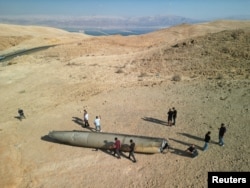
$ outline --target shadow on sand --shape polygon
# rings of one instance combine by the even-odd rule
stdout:
[[[193,135],[186,133],[177,133],[179,134],[187,137],[190,138],[200,141],[204,141],[204,138],[203,138]]]
[[[185,157],[192,158],[193,158],[193,156],[186,152],[186,151],[175,148],[171,148],[171,153]]]
[[[72,121],[79,125],[79,126],[83,127],[84,125],[83,120],[80,118],[76,117],[72,117]]]
[[[26,118],[19,116],[17,116],[13,117],[21,121],[23,120],[21,119],[26,119]]]
[[[148,121],[154,123],[164,125],[165,125],[166,127],[167,123],[168,122],[160,120],[155,118],[149,117],[145,117],[141,119],[145,120],[143,121]]]
[[[93,132],[97,131],[96,130],[95,128],[89,127],[85,127],[84,124],[83,120],[80,118],[76,117],[72,117],[72,121],[75,122],[75,123],[83,128],[85,128]]]
[[[187,137],[190,138],[200,141],[204,142],[204,138],[206,137],[203,138],[196,136],[185,133],[177,133],[179,134]],[[213,141],[211,138],[210,143],[218,145],[218,142],[214,141]]]
[[[170,146],[169,148],[170,152],[170,153],[182,156],[183,157],[194,158],[194,156],[187,152],[187,151],[175,148],[174,148]],[[175,141],[177,142],[188,146],[187,148],[191,145],[189,144],[188,143],[173,139],[168,139],[171,140]],[[198,148],[201,149],[201,147],[197,147],[196,145],[197,150]]]
[[[170,138],[168,139],[178,143],[182,144],[188,147],[192,144],[194,143],[189,143],[178,140]],[[198,150],[203,150],[203,148],[194,144]]]

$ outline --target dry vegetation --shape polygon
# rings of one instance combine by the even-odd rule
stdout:
[[[250,21],[219,21],[194,25],[182,25],[139,36],[112,36],[94,37],[83,34],[71,33],[51,28],[8,25],[0,24],[0,56],[24,49],[28,49],[40,46],[57,45],[44,50],[19,56],[1,63],[0,71],[1,103],[0,133],[2,141],[0,145],[0,187],[6,188],[13,187],[109,187],[113,186],[150,188],[155,187],[198,187],[207,187],[207,171],[250,171],[250,147],[248,139],[250,117],[249,113],[250,89],[249,75],[250,71]],[[91,123],[96,115],[101,115],[103,131],[168,138],[172,148],[165,154],[146,155],[136,154],[138,162],[135,164],[125,158],[118,160],[105,152],[84,148],[69,146],[42,139],[52,130],[83,130],[81,123],[84,107],[88,110]],[[178,111],[177,127],[166,126],[166,114],[169,108],[175,106]],[[222,122],[229,124],[225,138],[226,146],[222,148],[217,145],[218,127]],[[196,144],[200,155],[193,160],[183,152],[191,143]],[[212,132],[212,141],[207,152],[202,152],[203,138],[208,130]],[[16,117],[18,107],[22,107],[28,118],[20,122]]]

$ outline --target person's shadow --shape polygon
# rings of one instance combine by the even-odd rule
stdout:
[[[182,144],[188,147],[192,144],[185,142],[183,142],[183,141],[170,138],[168,139],[178,143]],[[195,145],[197,149],[202,150],[203,150],[203,148],[199,146]]]
[[[83,120],[80,118],[76,117],[72,117],[72,121],[75,122],[75,123],[83,128],[89,129],[90,131],[95,132],[95,128],[93,128],[89,126],[90,127],[85,127],[84,124]]]
[[[166,121],[162,121],[162,120],[151,117],[146,117],[142,118],[144,121],[148,121],[154,123],[163,125],[167,125],[167,122]]]
[[[171,153],[185,157],[193,158],[193,156],[186,152],[186,151],[175,148],[171,148]]]
[[[83,127],[84,125],[83,120],[80,118],[76,117],[72,117],[73,119],[71,120],[80,126]]]
[[[22,121],[22,117],[20,116],[15,116],[14,118],[18,119],[18,120]]]
[[[186,133],[177,133],[179,134],[187,137],[190,138],[200,141],[203,141],[204,143],[204,138],[203,138],[193,135]],[[218,144],[218,142],[216,142],[211,139],[210,142],[210,143],[214,144]]]
[[[192,158],[193,158],[193,155],[192,155],[185,150],[183,150],[171,147],[170,145],[169,147],[170,153],[171,153],[185,157]],[[169,138],[171,139],[168,140],[172,140],[174,141],[182,144],[188,146],[187,149],[191,144],[181,141]],[[200,147],[196,146],[196,149],[203,149]]]
[[[177,133],[179,134],[187,137],[190,138],[200,141],[204,141],[204,139],[200,137],[186,133]]]

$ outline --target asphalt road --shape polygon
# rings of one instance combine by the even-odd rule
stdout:
[[[0,62],[8,61],[9,60],[13,59],[13,58],[18,56],[25,55],[39,51],[47,49],[51,47],[57,46],[55,45],[47,45],[49,46],[44,46],[28,49],[26,49],[14,52],[9,54],[5,54],[4,56],[4,54],[0,56]]]

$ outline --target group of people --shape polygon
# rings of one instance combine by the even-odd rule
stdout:
[[[101,116],[99,115],[98,117],[97,115],[94,121],[95,128],[97,132],[101,132],[101,125],[100,120],[101,122]],[[86,109],[84,109],[83,119],[84,123],[84,127],[89,127],[89,117],[88,113]]]
[[[110,148],[114,150],[113,155],[116,156],[116,154],[118,159],[122,158],[120,156],[121,144],[120,140],[116,137],[114,138],[115,142],[113,146]],[[129,158],[131,160],[132,157],[132,160],[135,164],[136,160],[134,155],[135,143],[131,138],[130,142],[129,151],[129,156],[126,158]]]
[[[219,129],[219,140],[218,144],[221,146],[224,146],[224,142],[223,138],[225,133],[226,133],[226,128],[224,123],[221,123],[221,127],[217,129]],[[208,149],[208,145],[210,141],[211,137],[210,136],[211,132],[209,131],[208,131],[205,136],[205,140],[204,138],[205,143],[203,149],[203,151],[206,151]]]
[[[171,110],[171,107],[168,112],[168,125],[171,126],[176,124],[177,112],[177,111],[174,106]],[[120,141],[117,137],[114,138],[115,142],[111,149],[113,149],[114,153],[113,154],[114,156],[117,155],[117,158],[120,159],[121,142]],[[223,138],[226,131],[226,128],[224,123],[222,123],[220,128],[219,129],[219,144],[220,146],[224,146],[224,142]],[[131,160],[134,162],[136,162],[135,155],[134,157],[134,152],[135,144],[133,140],[131,138],[130,143],[129,149],[130,148],[128,159],[134,158]],[[209,143],[211,139],[211,133],[209,130],[205,135],[204,142],[203,151],[206,151],[208,148]],[[198,152],[194,144],[193,144],[189,146],[186,151],[187,152],[193,157],[194,157],[198,156]],[[97,132],[101,132],[101,125],[100,123],[101,117],[97,115],[94,121],[95,128]],[[89,127],[89,121],[88,123],[89,118],[88,113],[85,109],[84,112],[84,117],[83,115],[84,123],[84,127]]]
[[[114,138],[115,142],[113,146],[110,148],[114,151],[113,155],[115,156],[116,154],[118,159],[122,158],[120,156],[121,144],[120,140],[116,137]],[[135,162],[136,162],[136,160],[134,154],[135,144],[133,140],[131,138],[130,142],[129,151],[129,155],[128,157],[131,161],[131,157],[133,158],[132,161]],[[101,126],[100,119],[101,121],[101,116],[99,115],[98,117],[97,115],[94,121],[95,128],[97,132],[101,132]],[[89,118],[88,113],[86,109],[84,109],[83,119],[84,123],[84,127],[89,127]]]
[[[168,114],[168,126],[176,125],[177,111],[174,106],[172,109],[170,108],[167,114]]]
[[[218,144],[221,146],[224,146],[224,135],[226,132],[226,128],[224,123],[221,123],[221,127],[217,129],[219,129],[219,140]],[[211,132],[209,130],[205,135],[204,142],[205,142],[203,147],[203,151],[206,151],[208,148],[209,143],[211,139],[211,135],[210,137]],[[199,154],[198,153],[197,149],[196,149],[194,144],[192,144],[186,151],[192,155],[194,157],[195,157]]]

